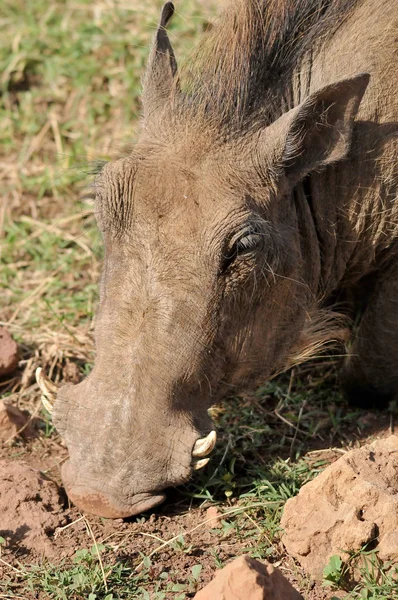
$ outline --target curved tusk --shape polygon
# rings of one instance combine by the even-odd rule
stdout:
[[[212,430],[205,438],[198,439],[195,444],[192,453],[193,457],[200,458],[207,456],[213,449],[216,443],[217,435],[216,431]]]
[[[204,467],[209,462],[210,458],[205,458],[197,461],[193,464],[193,468],[194,470],[198,470]]]
[[[39,386],[42,393],[41,400],[44,407],[49,413],[52,413],[58,390],[58,388],[43,372],[42,368],[38,367],[35,372],[36,380]]]

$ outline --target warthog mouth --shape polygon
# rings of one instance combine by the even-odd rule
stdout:
[[[76,482],[71,464],[68,460],[63,466],[61,470],[62,479],[69,499],[82,510],[100,516],[110,518],[120,518],[129,517],[150,510],[163,502],[166,497],[164,493],[157,491],[140,492],[134,495],[126,501],[122,501],[112,493],[99,489],[84,481]],[[210,460],[209,455],[212,451],[216,443],[217,435],[215,430],[211,430],[205,437],[197,439],[192,448],[191,470],[198,470],[204,467]],[[41,399],[44,407],[51,415],[55,403],[59,387],[51,381],[39,367],[36,371],[36,379],[42,393]]]

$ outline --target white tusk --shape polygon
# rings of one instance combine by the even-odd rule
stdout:
[[[193,457],[200,458],[207,456],[213,449],[216,443],[217,435],[216,431],[212,430],[205,438],[198,439],[195,444],[192,453]]]
[[[41,400],[42,404],[47,411],[48,413],[52,414],[53,410],[53,404],[49,402],[49,401],[46,396],[42,395],[41,398]]]
[[[198,470],[204,467],[209,462],[210,458],[205,458],[197,461],[193,464],[193,468],[194,470]]]
[[[43,394],[56,396],[58,392],[58,386],[52,382],[50,378],[45,375],[42,368],[38,367],[36,370],[36,379]]]
[[[35,373],[37,382],[39,386],[42,393],[41,400],[44,407],[49,413],[52,413],[58,390],[58,388],[43,372],[42,368],[38,367]]]

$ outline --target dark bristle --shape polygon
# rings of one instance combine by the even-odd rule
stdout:
[[[88,175],[90,175],[95,176],[100,174],[107,163],[109,161],[103,160],[94,160],[89,163],[87,170]]]
[[[193,124],[198,123],[202,114],[204,122],[223,135],[250,128],[261,113],[261,122],[274,120],[290,105],[291,76],[306,55],[316,49],[333,35],[350,13],[358,0],[243,0],[230,3],[220,20],[181,72],[181,81],[187,93],[180,98],[177,110],[192,118]]]

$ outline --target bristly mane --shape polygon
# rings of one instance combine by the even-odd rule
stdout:
[[[180,117],[188,119],[194,124],[203,121],[222,135],[230,136],[249,128],[261,117],[262,126],[278,117],[284,109],[290,107],[290,84],[292,74],[303,59],[328,39],[340,26],[358,0],[230,0],[216,27],[209,34],[182,70],[181,79],[184,94],[176,96]]]

